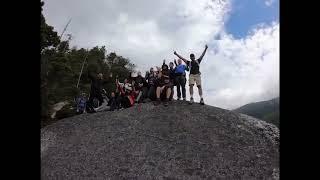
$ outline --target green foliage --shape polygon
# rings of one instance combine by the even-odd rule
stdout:
[[[88,77],[88,71],[96,73],[101,72],[110,82],[104,87],[109,94],[113,91],[115,91],[115,78],[118,74],[120,80],[122,80],[128,76],[129,72],[134,69],[134,65],[130,63],[130,60],[118,55],[114,52],[107,54],[106,46],[99,47],[97,46],[87,50],[74,47],[70,50],[69,43],[70,38],[66,41],[61,41],[57,34],[51,26],[47,25],[42,14],[41,15],[41,92],[41,116],[43,121],[48,120],[49,118],[50,107],[56,103],[67,100],[72,104],[74,99],[80,92],[84,92],[89,96],[90,88],[90,80]],[[57,112],[57,119],[72,116],[75,110],[70,110],[70,108],[64,108],[61,112]],[[85,59],[86,59],[79,84],[79,88],[76,87],[82,65]],[[113,77],[109,78],[109,73],[113,73]],[[41,10],[44,3],[41,1]]]
[[[280,119],[279,114],[280,116],[280,112],[278,109],[277,111],[270,113],[266,114],[262,119],[266,121],[267,122],[271,123],[277,126],[278,128],[280,125]]]
[[[279,98],[277,98],[267,101],[265,101],[253,103],[248,104],[234,110],[236,112],[246,114],[257,118],[273,124],[279,127],[280,122],[279,113]]]
[[[56,47],[59,43],[60,42],[59,38],[57,34],[58,33],[54,31],[53,27],[48,25],[46,22],[44,17],[42,13],[42,7],[44,4],[44,2],[41,2],[41,14],[40,21],[41,19],[40,30],[40,49],[41,53],[45,48],[47,48],[51,46]]]

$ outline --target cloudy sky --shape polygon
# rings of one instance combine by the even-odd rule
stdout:
[[[202,80],[204,91],[204,99],[207,104],[227,109],[232,109],[251,102],[266,100],[279,96],[279,0],[182,0],[176,1],[170,0],[51,0],[45,0],[44,13],[48,24],[54,26],[55,30],[61,33],[68,20],[73,18],[65,34],[71,33],[73,37],[70,45],[85,48],[105,45],[108,52],[114,52],[128,58],[137,66],[137,70],[146,71],[152,66],[160,66],[163,60],[172,61],[175,57],[173,51],[175,50],[186,58],[193,52],[198,58],[207,43],[209,47],[207,53],[201,63]],[[195,100],[199,101],[197,88],[194,93]],[[189,93],[187,87],[187,98]]]

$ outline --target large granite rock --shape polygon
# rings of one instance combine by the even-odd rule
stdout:
[[[206,105],[202,106],[198,104],[189,105],[184,102],[174,101],[167,107],[161,106],[155,106],[151,103],[141,104],[131,108],[120,111],[80,115],[65,119],[41,129],[41,176],[43,180],[50,179],[279,179],[279,130],[276,126],[248,116]]]

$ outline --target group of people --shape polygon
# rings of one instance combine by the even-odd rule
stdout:
[[[195,84],[197,86],[200,98],[200,104],[204,105],[204,101],[202,91],[200,67],[200,64],[207,50],[208,46],[206,45],[204,50],[198,59],[196,59],[194,54],[190,54],[190,60],[185,59],[174,50],[174,55],[178,56],[178,61],[170,62],[168,67],[164,59],[162,67],[151,68],[146,73],[143,78],[140,71],[135,78],[130,72],[130,76],[121,83],[117,77],[116,80],[116,88],[110,95],[107,102],[111,111],[118,109],[127,108],[132,106],[136,103],[142,103],[153,100],[155,105],[159,105],[163,101],[164,106],[168,106],[170,100],[172,101],[174,94],[174,88],[176,85],[177,99],[186,101],[186,71],[190,71],[189,76],[190,104],[194,103],[193,94],[193,88]],[[95,112],[94,108],[92,108],[94,98],[98,100],[100,105],[104,103],[104,99],[101,92],[102,92],[104,83],[110,82],[106,79],[104,79],[102,73],[98,73],[95,77],[92,73],[88,73],[91,80],[91,88],[89,100],[86,102],[82,96],[76,102],[82,102],[82,107],[78,106],[77,110],[81,113],[85,111],[90,112]],[[110,73],[110,78],[113,76]]]

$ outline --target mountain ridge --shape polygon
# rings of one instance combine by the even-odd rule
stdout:
[[[280,122],[280,117],[279,119],[280,112],[279,107],[280,103],[280,99],[281,98],[277,97],[270,100],[263,101],[251,103],[247,104],[233,110],[232,111],[239,113],[245,114],[251,116],[265,121],[269,123],[271,123],[275,125],[279,128]]]

